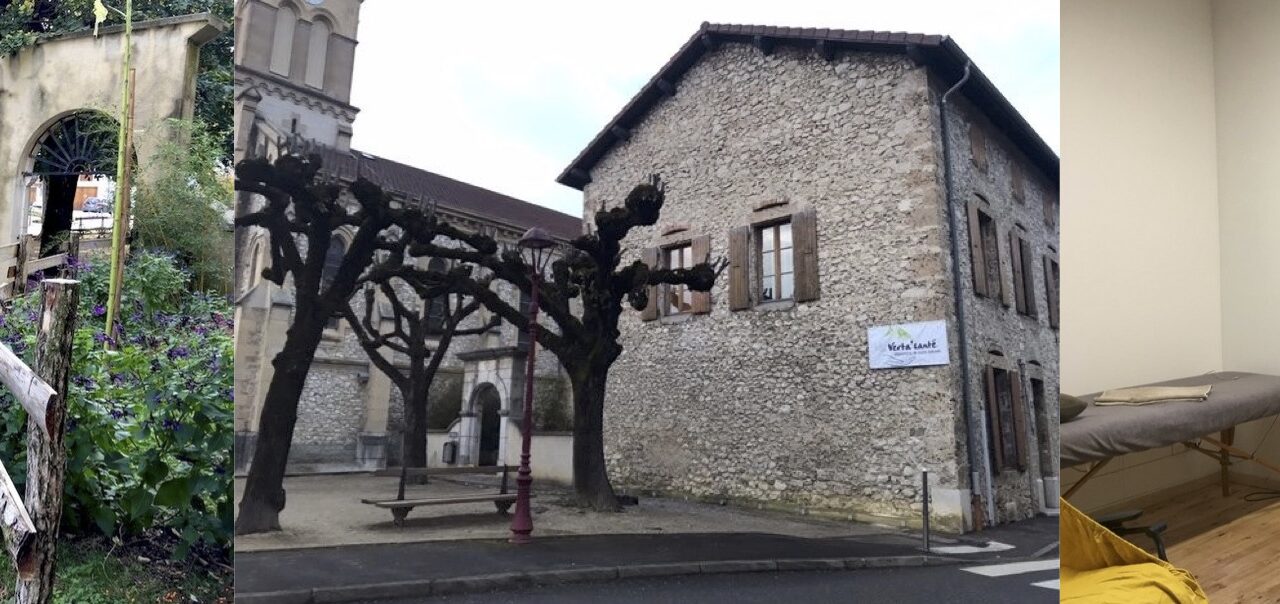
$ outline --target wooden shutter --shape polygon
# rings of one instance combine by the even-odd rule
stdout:
[[[792,216],[792,227],[795,289],[794,296],[797,303],[819,299],[819,271],[817,253],[817,231],[816,212],[814,208],[810,207],[801,210]]]
[[[641,316],[642,320],[647,321],[651,321],[657,319],[659,314],[658,295],[657,286],[648,286],[648,303],[642,311]],[[660,249],[655,247],[643,249],[641,261],[653,270],[660,266]]]
[[[750,227],[743,226],[731,229],[729,236],[729,302],[730,310],[741,310],[750,308],[749,281]]]
[[[981,172],[986,173],[987,169],[986,137],[984,133],[978,125],[975,123],[970,125],[969,130],[972,160],[976,168]]]
[[[971,264],[973,276],[973,282],[975,294],[981,296],[989,296],[988,288],[985,257],[983,252],[978,203],[974,200],[970,200],[968,207],[968,227],[971,255]]]
[[[710,254],[710,236],[704,235],[692,239],[691,245],[692,249],[692,259],[695,264],[708,263]],[[711,295],[710,291],[704,292],[695,291],[691,290],[691,312],[695,314],[705,314],[711,312]]]
[[[1021,251],[1021,239],[1017,234],[1016,229],[1011,229],[1009,235],[1009,241],[1013,280],[1013,296],[1017,312],[1025,314],[1027,310],[1026,290],[1024,286],[1024,272],[1023,257]],[[1009,305],[1010,296],[1006,295],[1006,306]]]
[[[1011,387],[1011,395],[1013,408],[1012,413],[1014,423],[1015,445],[1017,453],[1016,466],[1019,471],[1025,471],[1027,464],[1027,427],[1022,388],[1021,373],[1010,370],[1009,375]]]
[[[994,455],[993,470],[998,474],[1004,467],[1002,439],[1002,432],[1000,428],[999,407],[999,402],[995,376],[995,368],[991,366],[986,366],[985,372],[986,407],[988,416],[990,441],[989,446]]]
[[[1052,255],[1046,254],[1044,257],[1045,279],[1049,320],[1050,326],[1055,329],[1059,327],[1059,283],[1058,264]]]
[[[1019,264],[1023,270],[1023,287],[1021,288],[1024,293],[1026,309],[1025,311],[1028,316],[1034,317],[1038,316],[1034,283],[1034,262],[1030,245],[1026,240],[1019,238]]]
[[[1020,165],[1016,160],[1011,163],[1011,186],[1013,199],[1020,203],[1025,201],[1024,176]]]

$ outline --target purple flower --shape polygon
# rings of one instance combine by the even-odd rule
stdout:
[[[99,344],[103,343],[107,341],[107,337],[104,332],[96,332],[93,337],[94,341]]]
[[[188,348],[184,346],[176,346],[168,351],[169,358],[173,359],[182,358],[188,358],[190,353]]]
[[[98,317],[103,317],[106,313],[106,309],[103,305],[99,304],[94,306],[92,312],[93,316]]]
[[[208,369],[210,372],[215,374],[221,372],[222,365],[221,358],[215,355],[208,364]]]
[[[165,419],[162,424],[163,428],[168,430],[175,431],[181,427],[181,423],[175,420]]]

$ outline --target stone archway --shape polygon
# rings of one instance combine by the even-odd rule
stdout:
[[[50,127],[69,116],[89,109],[115,116],[120,98],[121,26],[104,27],[96,38],[91,30],[54,36],[0,60],[0,103],[5,107],[0,116],[0,247],[16,241],[26,226],[26,188],[36,171],[36,151]],[[195,107],[195,88],[199,48],[226,29],[227,24],[209,14],[200,14],[134,23],[133,50],[137,94],[134,113],[135,149],[143,175],[161,143],[178,135],[166,120],[192,118]]]
[[[460,449],[462,465],[497,465],[505,452],[503,446],[506,436],[506,426],[502,392],[492,382],[483,382],[473,387],[461,414],[460,428],[461,436]]]

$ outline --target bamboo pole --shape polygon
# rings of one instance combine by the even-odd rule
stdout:
[[[107,347],[111,348],[116,340],[115,324],[119,313],[123,277],[125,246],[124,241],[129,227],[127,214],[129,205],[131,142],[134,87],[134,71],[131,66],[132,60],[132,0],[126,0],[124,17],[122,78],[120,130],[118,136],[117,169],[111,260],[106,319]]]
[[[58,394],[50,399],[45,413],[50,431],[46,435],[33,416],[28,418],[27,435],[27,477],[24,501],[31,520],[36,530],[24,555],[16,557],[15,566],[19,569],[16,603],[21,604],[47,604],[53,601],[55,550],[61,517],[66,463],[65,433],[67,409],[65,394]],[[76,315],[79,299],[79,281],[64,279],[49,279],[42,283],[43,297],[36,351],[36,373],[61,393],[66,393],[71,371]]]

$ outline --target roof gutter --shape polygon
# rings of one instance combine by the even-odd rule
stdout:
[[[966,448],[968,460],[971,515],[975,522],[982,516],[987,516],[983,501],[992,502],[991,484],[986,481],[982,499],[977,496],[978,485],[984,482],[979,480],[977,452],[974,443],[981,441],[975,435],[972,413],[973,406],[971,392],[972,384],[970,351],[966,317],[966,304],[959,259],[961,254],[956,216],[956,208],[948,110],[948,102],[951,95],[956,92],[970,79],[972,62],[966,60],[962,78],[942,95],[939,103],[946,204],[950,243],[952,277],[962,382],[961,397],[965,424]],[[994,524],[994,518],[987,519]]]

